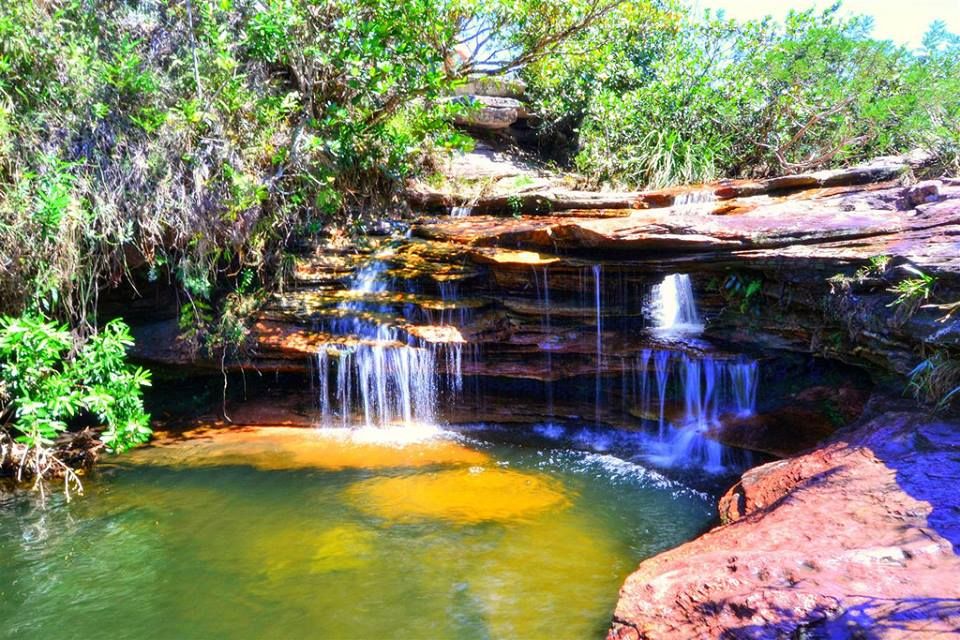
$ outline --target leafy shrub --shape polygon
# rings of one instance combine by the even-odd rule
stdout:
[[[0,314],[34,310],[89,333],[99,289],[122,282],[132,269],[147,269],[154,280],[167,277],[180,287],[199,326],[237,284],[237,274],[251,269],[266,288],[275,283],[293,239],[318,233],[335,224],[362,231],[367,220],[398,207],[398,189],[420,168],[425,153],[463,146],[467,142],[451,128],[451,118],[462,106],[441,99],[469,74],[519,68],[556,51],[562,41],[604,17],[620,0],[497,0],[413,1],[373,0],[192,0],[188,3],[66,0],[55,2],[0,2],[0,265]],[[454,62],[456,47],[480,42],[467,32],[492,27],[497,39],[482,38],[504,57],[479,70],[473,61]]]
[[[918,52],[870,38],[871,21],[863,17],[841,18],[836,5],[823,12],[790,12],[782,24],[769,19],[739,23],[709,13],[702,18],[676,10],[665,14],[653,39],[637,27],[595,37],[600,51],[612,53],[610,66],[588,57],[569,72],[553,67],[553,78],[533,68],[526,74],[541,108],[554,113],[561,99],[549,96],[560,85],[576,85],[584,89],[573,92],[580,117],[577,168],[598,181],[653,187],[712,180],[722,177],[757,177],[819,169],[920,148],[936,153],[943,167],[957,169],[960,122],[960,40],[935,22]]]
[[[146,441],[151,434],[149,419],[143,408],[141,388],[150,384],[149,373],[126,363],[126,349],[133,344],[128,329],[122,321],[114,320],[76,348],[73,337],[66,327],[31,314],[18,317],[3,317],[0,322],[0,379],[6,396],[2,413],[17,434],[16,441],[33,450],[49,449],[74,420],[86,413],[105,426],[100,438],[109,451],[122,452]]]

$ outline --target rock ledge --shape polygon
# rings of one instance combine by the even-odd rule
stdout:
[[[794,637],[877,638],[953,637],[960,632],[960,529],[960,445],[956,444],[960,426],[913,413],[891,412],[882,415],[813,452],[753,469],[720,501],[724,525],[687,544],[644,561],[623,587],[607,640],[670,638],[779,638]]]

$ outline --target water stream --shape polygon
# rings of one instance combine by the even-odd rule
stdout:
[[[387,263],[375,257],[357,269],[349,284],[347,299],[338,305],[336,318],[327,325],[336,339],[319,347],[317,356],[318,392],[322,425],[329,425],[336,421],[345,427],[352,426],[359,419],[364,426],[403,424],[435,424],[439,392],[443,387],[457,393],[462,387],[462,346],[457,344],[417,343],[404,334],[402,329],[364,317],[371,314],[388,315],[390,307],[377,301],[377,295],[388,292]],[[445,374],[441,377],[437,365],[438,355],[445,365]]]

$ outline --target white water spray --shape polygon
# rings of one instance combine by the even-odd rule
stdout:
[[[698,312],[689,274],[670,274],[665,277],[661,283],[653,287],[651,300],[649,306],[649,312],[653,319],[658,330],[669,333],[698,333],[702,331],[703,325]]]
[[[370,310],[371,304],[363,296],[387,291],[386,263],[375,258],[357,270],[350,284],[350,300],[340,303],[337,310],[341,317],[330,324],[331,331],[347,339],[320,344],[317,357],[319,401],[323,426],[328,426],[338,421],[343,426],[363,425],[369,427],[396,424],[433,424],[440,390],[446,382],[446,389],[455,394],[462,389],[462,348],[460,344],[442,344],[428,343],[411,345],[399,329],[362,318]],[[437,365],[439,359],[445,366],[446,376],[439,376]],[[375,302],[372,311],[383,313],[389,309]]]
[[[755,412],[759,371],[756,361],[690,355],[666,350],[644,350],[637,357],[633,390],[630,400],[641,409],[643,417],[658,424],[658,436],[654,457],[657,462],[670,466],[698,466],[710,471],[722,471],[725,467],[724,446],[706,436],[708,432],[720,426],[725,416],[749,416]]]

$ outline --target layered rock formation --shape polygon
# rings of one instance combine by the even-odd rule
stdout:
[[[702,299],[710,306],[709,336],[811,352],[904,375],[912,369],[922,348],[956,349],[960,344],[958,321],[937,322],[943,314],[928,309],[913,313],[890,311],[891,288],[912,275],[901,267],[918,269],[936,279],[936,294],[942,302],[960,297],[960,185],[952,181],[929,182],[919,185],[901,184],[908,162],[890,160],[848,170],[774,179],[758,183],[732,182],[684,191],[649,192],[643,196],[649,208],[597,213],[584,211],[531,217],[472,216],[465,219],[425,221],[413,230],[420,237],[465,248],[473,261],[482,262],[508,248],[577,257],[581,262],[602,261],[605,270],[635,274],[671,271],[692,273]],[[754,281],[761,287],[752,299],[731,302],[730,277],[742,282]],[[496,259],[502,272],[509,263],[508,257]],[[882,260],[883,269],[871,269],[872,261]],[[574,259],[563,257],[557,270]]]
[[[888,290],[910,274],[900,268],[908,264],[936,278],[935,297],[942,302],[960,298],[960,185],[947,181],[910,184],[908,160],[886,159],[863,167],[756,182],[739,182],[644,193],[645,208],[541,216],[469,215],[460,218],[423,216],[412,228],[413,238],[386,238],[363,249],[322,247],[300,259],[290,291],[268,302],[253,327],[254,351],[249,359],[192,363],[221,369],[311,373],[320,346],[333,343],[349,348],[363,341],[330,327],[359,322],[389,326],[397,332],[391,339],[452,353],[463,377],[515,381],[516,393],[531,405],[522,413],[534,421],[546,416],[577,417],[585,412],[615,424],[634,427],[643,413],[623,390],[641,374],[643,351],[662,349],[725,354],[715,346],[671,341],[648,330],[650,289],[667,273],[689,273],[706,323],[705,336],[732,350],[787,350],[865,366],[879,379],[884,372],[903,376],[931,349],[958,351],[958,321],[940,322],[941,311],[921,309],[908,313],[889,308],[896,296]],[[768,406],[748,420],[731,420],[715,437],[730,443],[782,456],[806,448],[858,415],[837,408],[863,405],[849,397],[804,399],[800,387],[783,394],[791,410]],[[139,327],[139,356],[150,361],[181,363],[194,357],[177,349],[175,322]],[[359,267],[372,261],[383,263],[382,287],[375,291],[351,291],[349,282]],[[479,172],[504,170],[504,159],[493,153]],[[465,406],[483,406],[482,400],[461,397],[456,414]],[[511,160],[516,176],[528,176],[524,163]],[[438,358],[441,372],[454,360]]]

